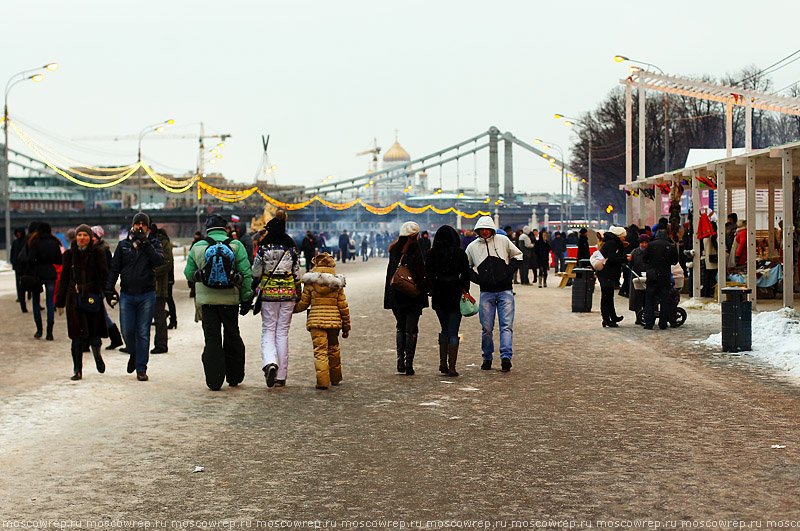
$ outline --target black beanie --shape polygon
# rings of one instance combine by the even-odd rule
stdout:
[[[227,227],[228,223],[221,215],[217,214],[212,214],[207,218],[205,226],[207,230],[214,228],[223,228]]]
[[[133,218],[132,225],[134,225],[138,223],[138,222],[142,222],[148,227],[150,226],[150,222],[149,218],[146,213],[140,212],[136,214],[135,214]]]

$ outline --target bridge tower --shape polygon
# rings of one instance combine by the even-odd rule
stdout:
[[[499,130],[493,126],[489,130],[489,192],[490,200],[494,202],[499,199],[499,182],[498,147],[498,142]]]

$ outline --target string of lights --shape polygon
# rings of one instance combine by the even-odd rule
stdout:
[[[385,215],[400,207],[407,212],[415,214],[420,214],[430,210],[438,214],[447,214],[452,212],[464,218],[474,218],[480,215],[490,215],[489,212],[480,211],[470,214],[460,211],[453,207],[445,209],[439,209],[430,204],[420,207],[412,207],[399,202],[386,206],[380,207],[367,204],[359,198],[345,203],[334,203],[316,196],[298,203],[291,203],[283,202],[273,198],[256,188],[238,191],[233,191],[218,189],[200,181],[198,188],[198,194],[201,189],[217,199],[227,202],[236,202],[246,199],[257,192],[263,198],[274,206],[286,210],[297,210],[308,207],[314,202],[318,202],[328,208],[336,210],[346,210],[357,205],[364,207],[368,212],[378,215]]]
[[[83,169],[96,171],[104,174],[114,173],[110,175],[101,175],[85,173],[72,167],[69,170],[70,173],[97,180],[113,180],[127,173],[135,164],[125,166],[109,167],[100,167],[88,165],[72,159],[59,153],[38,140],[29,133],[16,126],[14,129],[18,137],[24,141],[27,140],[31,144],[36,145],[40,153],[49,153],[48,159],[55,165],[60,167],[69,166],[77,166]],[[67,162],[68,164],[59,164],[52,159],[58,159]],[[10,119],[8,123],[13,123]]]

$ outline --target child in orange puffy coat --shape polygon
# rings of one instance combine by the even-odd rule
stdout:
[[[306,326],[312,337],[317,382],[316,389],[326,389],[331,385],[338,385],[342,378],[338,332],[342,330],[342,338],[348,338],[350,329],[350,321],[349,310],[344,292],[346,282],[344,276],[335,274],[335,260],[326,253],[321,253],[312,260],[315,266],[310,272],[303,275],[302,280],[304,287],[301,299],[295,305],[294,314],[309,309]]]

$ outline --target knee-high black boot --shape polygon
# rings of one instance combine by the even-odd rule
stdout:
[[[81,342],[80,340],[73,340],[71,346],[71,352],[73,360],[73,375],[70,380],[78,380],[82,379],[82,362],[83,354]]]
[[[405,353],[406,335],[403,330],[397,329],[396,334],[397,365],[397,372],[404,373],[406,369],[405,366]]]
[[[449,337],[440,335],[439,338],[439,351],[440,361],[439,372],[446,374],[449,372],[448,363],[448,349]]]
[[[418,334],[414,333],[407,333],[405,340],[405,369],[406,375],[414,375],[413,363],[417,342]]]
[[[91,345],[91,349],[93,354],[96,365],[97,371],[101,374],[105,372],[106,367],[101,355],[100,350],[100,344],[95,345]]]

